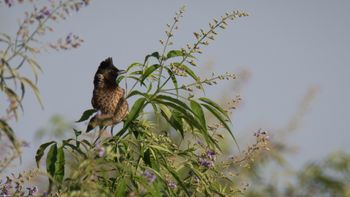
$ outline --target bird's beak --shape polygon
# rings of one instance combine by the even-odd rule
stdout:
[[[126,72],[126,70],[118,70],[118,75],[121,74],[127,73]]]

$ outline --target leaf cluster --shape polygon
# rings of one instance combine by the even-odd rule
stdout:
[[[126,99],[134,101],[122,126],[116,133],[111,135],[103,128],[99,130],[96,138],[89,140],[83,135],[81,131],[75,130],[75,138],[62,141],[61,145],[57,147],[57,142],[49,142],[41,145],[37,152],[36,159],[38,167],[45,150],[49,148],[46,158],[46,165],[47,171],[50,175],[50,181],[56,190],[64,194],[72,194],[81,191],[97,191],[105,195],[112,193],[117,196],[135,195],[140,196],[224,196],[235,193],[239,190],[232,178],[232,174],[222,172],[227,165],[217,160],[221,152],[220,142],[212,127],[208,126],[207,119],[208,115],[215,118],[221,128],[227,132],[238,147],[237,143],[231,128],[231,121],[227,110],[211,99],[205,96],[184,96],[193,86],[205,93],[205,85],[213,85],[215,80],[234,79],[234,75],[226,74],[202,80],[196,73],[196,55],[200,54],[200,47],[207,45],[207,39],[211,39],[218,28],[223,28],[228,20],[247,15],[238,11],[228,13],[219,21],[214,20],[215,26],[209,26],[209,31],[200,33],[194,44],[185,49],[169,49],[178,23],[185,9],[181,8],[174,18],[173,24],[168,26],[166,33],[166,39],[162,41],[163,49],[146,55],[143,62],[136,62],[129,65],[126,69],[127,73],[116,80],[119,85],[125,85],[126,91]],[[97,110],[89,109],[84,112],[78,122],[87,121]],[[157,120],[164,121],[170,126],[166,129],[156,130]],[[188,78],[191,82],[187,84],[182,83],[184,78]],[[76,162],[67,163],[68,160],[60,157],[71,158]],[[64,167],[71,169],[69,173],[64,173]]]

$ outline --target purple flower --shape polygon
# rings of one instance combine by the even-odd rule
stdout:
[[[259,137],[261,133],[261,130],[260,129],[254,133],[255,138],[256,137]]]
[[[105,154],[105,148],[103,147],[99,147],[98,150],[98,155],[100,158],[104,156]]]
[[[87,6],[89,4],[90,0],[83,0],[84,5]]]
[[[34,195],[34,194],[38,192],[38,188],[35,186],[31,188],[29,187],[27,187],[28,191],[29,191],[28,196]]]
[[[148,181],[149,183],[153,183],[156,179],[156,175],[152,172],[147,170],[147,171],[144,172],[143,175]]]
[[[52,14],[51,13],[47,8],[48,7],[44,7],[40,10],[39,14],[35,17],[37,20],[40,20],[46,17],[48,17]]]
[[[41,13],[46,16],[47,16],[47,17],[51,15],[51,12],[49,10],[45,10]]]
[[[167,186],[171,189],[176,189],[177,187],[176,183],[175,182],[170,180],[166,180],[167,184]]]
[[[206,153],[206,155],[210,160],[215,161],[216,157],[216,154],[214,150],[207,150]]]
[[[0,194],[1,196],[5,196],[9,195],[9,190],[12,188],[11,183],[11,179],[10,182],[7,176],[7,180],[3,186],[0,190]]]
[[[22,145],[21,143],[22,147],[29,147],[31,145],[26,141],[22,141]]]
[[[209,168],[213,167],[214,164],[213,161],[208,160],[203,158],[199,158],[199,165],[203,166],[204,167]]]
[[[40,14],[35,17],[37,20],[40,20],[44,18],[44,15]]]
[[[204,146],[204,143],[202,141],[198,140],[197,143],[198,145],[203,146]]]
[[[5,0],[5,4],[10,7],[14,4],[14,0]]]
[[[19,184],[21,183],[16,182],[15,185],[16,192],[18,192],[22,190],[22,185]]]
[[[74,34],[70,33],[67,35],[65,40],[67,44],[70,44],[72,41],[72,35]]]

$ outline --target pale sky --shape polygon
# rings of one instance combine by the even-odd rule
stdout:
[[[25,110],[15,128],[16,134],[27,141],[33,141],[35,131],[40,127],[46,125],[52,115],[57,114],[65,116],[67,120],[77,120],[85,109],[90,108],[93,75],[100,61],[109,56],[113,57],[115,64],[123,68],[135,61],[143,61],[144,56],[151,52],[162,49],[158,40],[164,38],[165,24],[171,22],[175,12],[183,5],[187,5],[187,10],[180,24],[180,29],[175,35],[175,46],[180,47],[193,40],[193,32],[206,27],[212,18],[221,16],[227,11],[238,9],[250,13],[249,17],[242,18],[230,24],[226,30],[220,31],[216,41],[203,50],[204,54],[199,57],[200,63],[212,62],[216,73],[237,72],[243,69],[248,69],[251,75],[249,81],[244,84],[240,93],[244,103],[233,118],[233,129],[239,141],[246,145],[245,139],[253,139],[252,133],[262,127],[273,134],[286,125],[296,112],[303,97],[310,86],[317,86],[319,91],[302,121],[299,129],[289,136],[289,142],[299,148],[299,152],[290,157],[293,165],[297,167],[310,160],[320,159],[335,150],[343,150],[350,153],[350,134],[348,129],[350,105],[349,79],[350,69],[350,2],[345,0],[330,1],[326,0],[294,1],[246,1],[242,0],[222,1],[154,1],[121,1],[105,0],[103,1],[93,1],[90,6],[73,15],[65,21],[52,25],[56,31],[46,38],[54,40],[71,32],[80,35],[85,41],[79,49],[68,51],[43,53],[37,57],[44,71],[39,80],[39,87],[43,97],[45,109],[41,110],[32,94],[27,94],[24,102]],[[22,6],[8,8],[0,7],[0,31],[13,34],[18,27],[17,18],[23,18],[23,11],[31,8]],[[34,143],[25,153],[24,160],[33,163],[35,151],[39,144]],[[223,87],[209,89],[207,95],[215,99]]]

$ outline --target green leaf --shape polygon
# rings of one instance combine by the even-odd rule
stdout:
[[[77,152],[83,156],[85,157],[83,158],[87,158],[87,156],[80,148],[69,143],[65,140],[63,140],[63,145],[64,147],[67,146],[71,148],[72,150]],[[77,142],[79,142],[78,140]]]
[[[150,83],[148,89],[147,88],[147,93],[149,93],[152,89],[153,85],[152,87],[152,83]]]
[[[156,70],[161,66],[159,64],[155,64],[153,65],[152,65],[146,68],[147,69],[143,72],[142,77],[140,83],[144,85],[145,85],[144,82],[144,80]]]
[[[171,112],[169,108],[165,105],[161,104],[159,104],[160,110],[161,108],[161,113],[162,115],[169,124],[175,129],[180,132],[180,133],[183,139],[184,137],[184,132],[183,128],[182,119],[177,115],[176,111]]]
[[[139,98],[134,104],[131,109],[128,115],[127,116],[126,120],[125,120],[123,128],[118,132],[117,136],[122,136],[125,132],[133,120],[135,120],[138,116],[138,115],[143,108],[145,107],[144,103],[146,102],[146,98]]]
[[[161,100],[155,100],[159,103],[163,104],[172,108],[179,112],[181,115],[182,113],[181,118],[182,118],[187,122],[189,126],[197,128],[205,139],[208,144],[213,144],[217,146],[216,142],[215,142],[209,134],[206,128],[206,125],[202,125],[200,121],[196,118],[189,112],[182,107],[172,102],[169,102]]]
[[[174,87],[176,91],[176,92],[177,97],[179,93],[178,92],[178,85],[177,80],[175,75],[171,69],[167,67],[164,68],[167,70],[167,71],[173,83]]]
[[[3,36],[8,43],[9,43],[13,42],[11,40],[11,36],[7,35],[9,34],[4,33],[0,33],[0,36]]]
[[[81,144],[84,145],[87,145],[89,148],[86,149],[90,149],[94,147],[90,142],[85,139],[83,140],[81,140]],[[85,147],[86,147],[87,146],[85,146]]]
[[[130,74],[131,75],[142,75],[142,70],[139,70],[131,72],[128,76],[128,78],[131,78]]]
[[[178,99],[174,98],[170,96],[164,95],[158,95],[156,98],[158,99],[165,100],[175,103],[180,106],[184,109],[190,111],[192,113],[193,113],[192,111],[187,104]]]
[[[183,57],[187,56],[188,57],[194,58],[195,57],[189,54],[183,53],[183,51],[179,50],[172,50],[168,52],[166,56],[167,60],[168,59],[175,57],[181,57],[179,56]]]
[[[116,79],[116,82],[119,86],[120,82],[127,76],[120,76]]]
[[[128,94],[127,97],[128,98],[133,97],[131,96],[138,95],[143,96],[147,98],[149,96],[147,94],[143,93],[138,90],[134,90]]]
[[[81,131],[74,129],[73,128],[74,132],[76,138],[82,134],[82,131]]]
[[[210,105],[219,111],[230,121],[230,118],[226,111],[223,109],[222,108],[222,107],[215,102],[211,100],[210,99],[205,97],[202,97],[198,99]]]
[[[45,143],[41,145],[40,146],[37,151],[36,154],[35,158],[36,162],[38,168],[40,168],[40,161],[42,157],[44,154],[45,149],[50,145],[57,142],[53,141],[50,141],[50,142]]]
[[[56,158],[55,167],[54,177],[57,182],[61,183],[63,182],[64,174],[65,157],[64,154],[63,146],[61,146],[61,147],[57,149],[57,154]]]
[[[157,155],[154,151],[153,149],[147,149],[150,151],[150,155],[152,166],[151,170],[152,169],[154,171],[161,171],[160,170],[160,164],[159,164]],[[157,174],[159,177],[163,177],[161,175],[160,176],[158,172],[157,173]]]
[[[18,153],[19,153],[20,149],[19,151],[19,146],[16,139],[15,134],[12,128],[8,125],[6,121],[0,119],[0,130],[2,130],[8,138]],[[1,134],[0,136],[1,138]]]
[[[150,57],[153,57],[157,59],[158,61],[160,58],[159,52],[154,52],[151,54],[146,56],[144,62],[143,66],[144,65],[145,65],[147,61]]]
[[[90,119],[88,118],[96,112],[96,109],[89,109],[85,111],[84,111],[81,117],[77,122],[76,120],[77,123],[80,122],[84,121],[88,119]]]
[[[229,133],[232,137],[234,141],[238,148],[239,150],[239,147],[235,137],[234,136],[230,128],[226,122],[224,117],[222,115],[217,109],[210,105],[206,104],[203,103],[202,106],[203,106],[209,110],[224,126]]]
[[[117,197],[124,197],[126,193],[127,189],[127,185],[125,177],[122,177],[122,179],[121,177],[117,183],[116,189],[117,193],[114,195]]]
[[[179,177],[176,172],[167,165],[165,164],[162,165],[168,170],[168,171],[175,179],[177,182],[185,192],[188,195],[186,196],[191,196],[188,190],[187,191],[187,186],[185,184]]]
[[[55,165],[57,158],[57,145],[55,142],[55,144],[51,146],[48,152],[46,159],[46,169],[49,175],[51,175],[53,178],[55,174]]]
[[[176,67],[177,67],[185,71],[193,80],[197,82],[201,89],[202,90],[204,90],[202,84],[201,82],[200,84],[200,78],[195,74],[193,70],[186,66],[186,65],[178,63],[179,62],[173,62],[175,63],[170,63],[172,64]]]
[[[32,81],[25,77],[20,77],[20,81],[24,82],[25,83],[30,86],[34,93],[42,109],[43,108],[44,108],[41,97],[39,89],[37,87]]]
[[[20,82],[21,92],[21,96],[20,100],[23,100],[25,93],[25,86],[23,82]]]
[[[143,66],[143,64],[136,62],[135,62],[130,65],[128,67],[126,71],[128,71],[134,67],[141,66]]]
[[[193,126],[200,130],[203,130],[203,128],[201,124],[196,120],[192,114],[180,106],[174,103],[161,100],[155,100],[158,102],[162,104],[170,107],[176,110],[180,113],[181,113],[183,118],[188,122],[190,126]]]
[[[181,118],[182,118],[187,122],[189,126],[197,128],[205,139],[208,144],[214,144],[219,150],[220,148],[213,138],[209,135],[207,128],[207,125],[203,123],[197,115],[183,102],[178,99],[164,95],[158,95],[155,100],[156,101],[160,103],[168,106],[171,107],[176,110],[181,114],[182,114]]]
[[[191,70],[193,69],[191,69],[185,65],[183,63],[182,65],[181,63],[180,68],[185,70],[185,72],[191,76],[195,81],[199,81],[199,77]]]
[[[28,57],[29,56],[27,56],[22,57],[26,60],[31,67],[33,73],[35,78],[35,82],[39,81],[38,80],[38,74],[39,76],[38,70],[42,72],[42,70],[39,64],[33,59]]]
[[[142,158],[144,161],[146,165],[147,166],[148,166],[152,167],[150,151],[148,148],[146,151],[145,150]]]
[[[190,102],[192,110],[193,110],[194,114],[198,117],[202,124],[203,125],[207,125],[206,122],[205,116],[202,108],[200,104],[193,100],[190,101]]]

